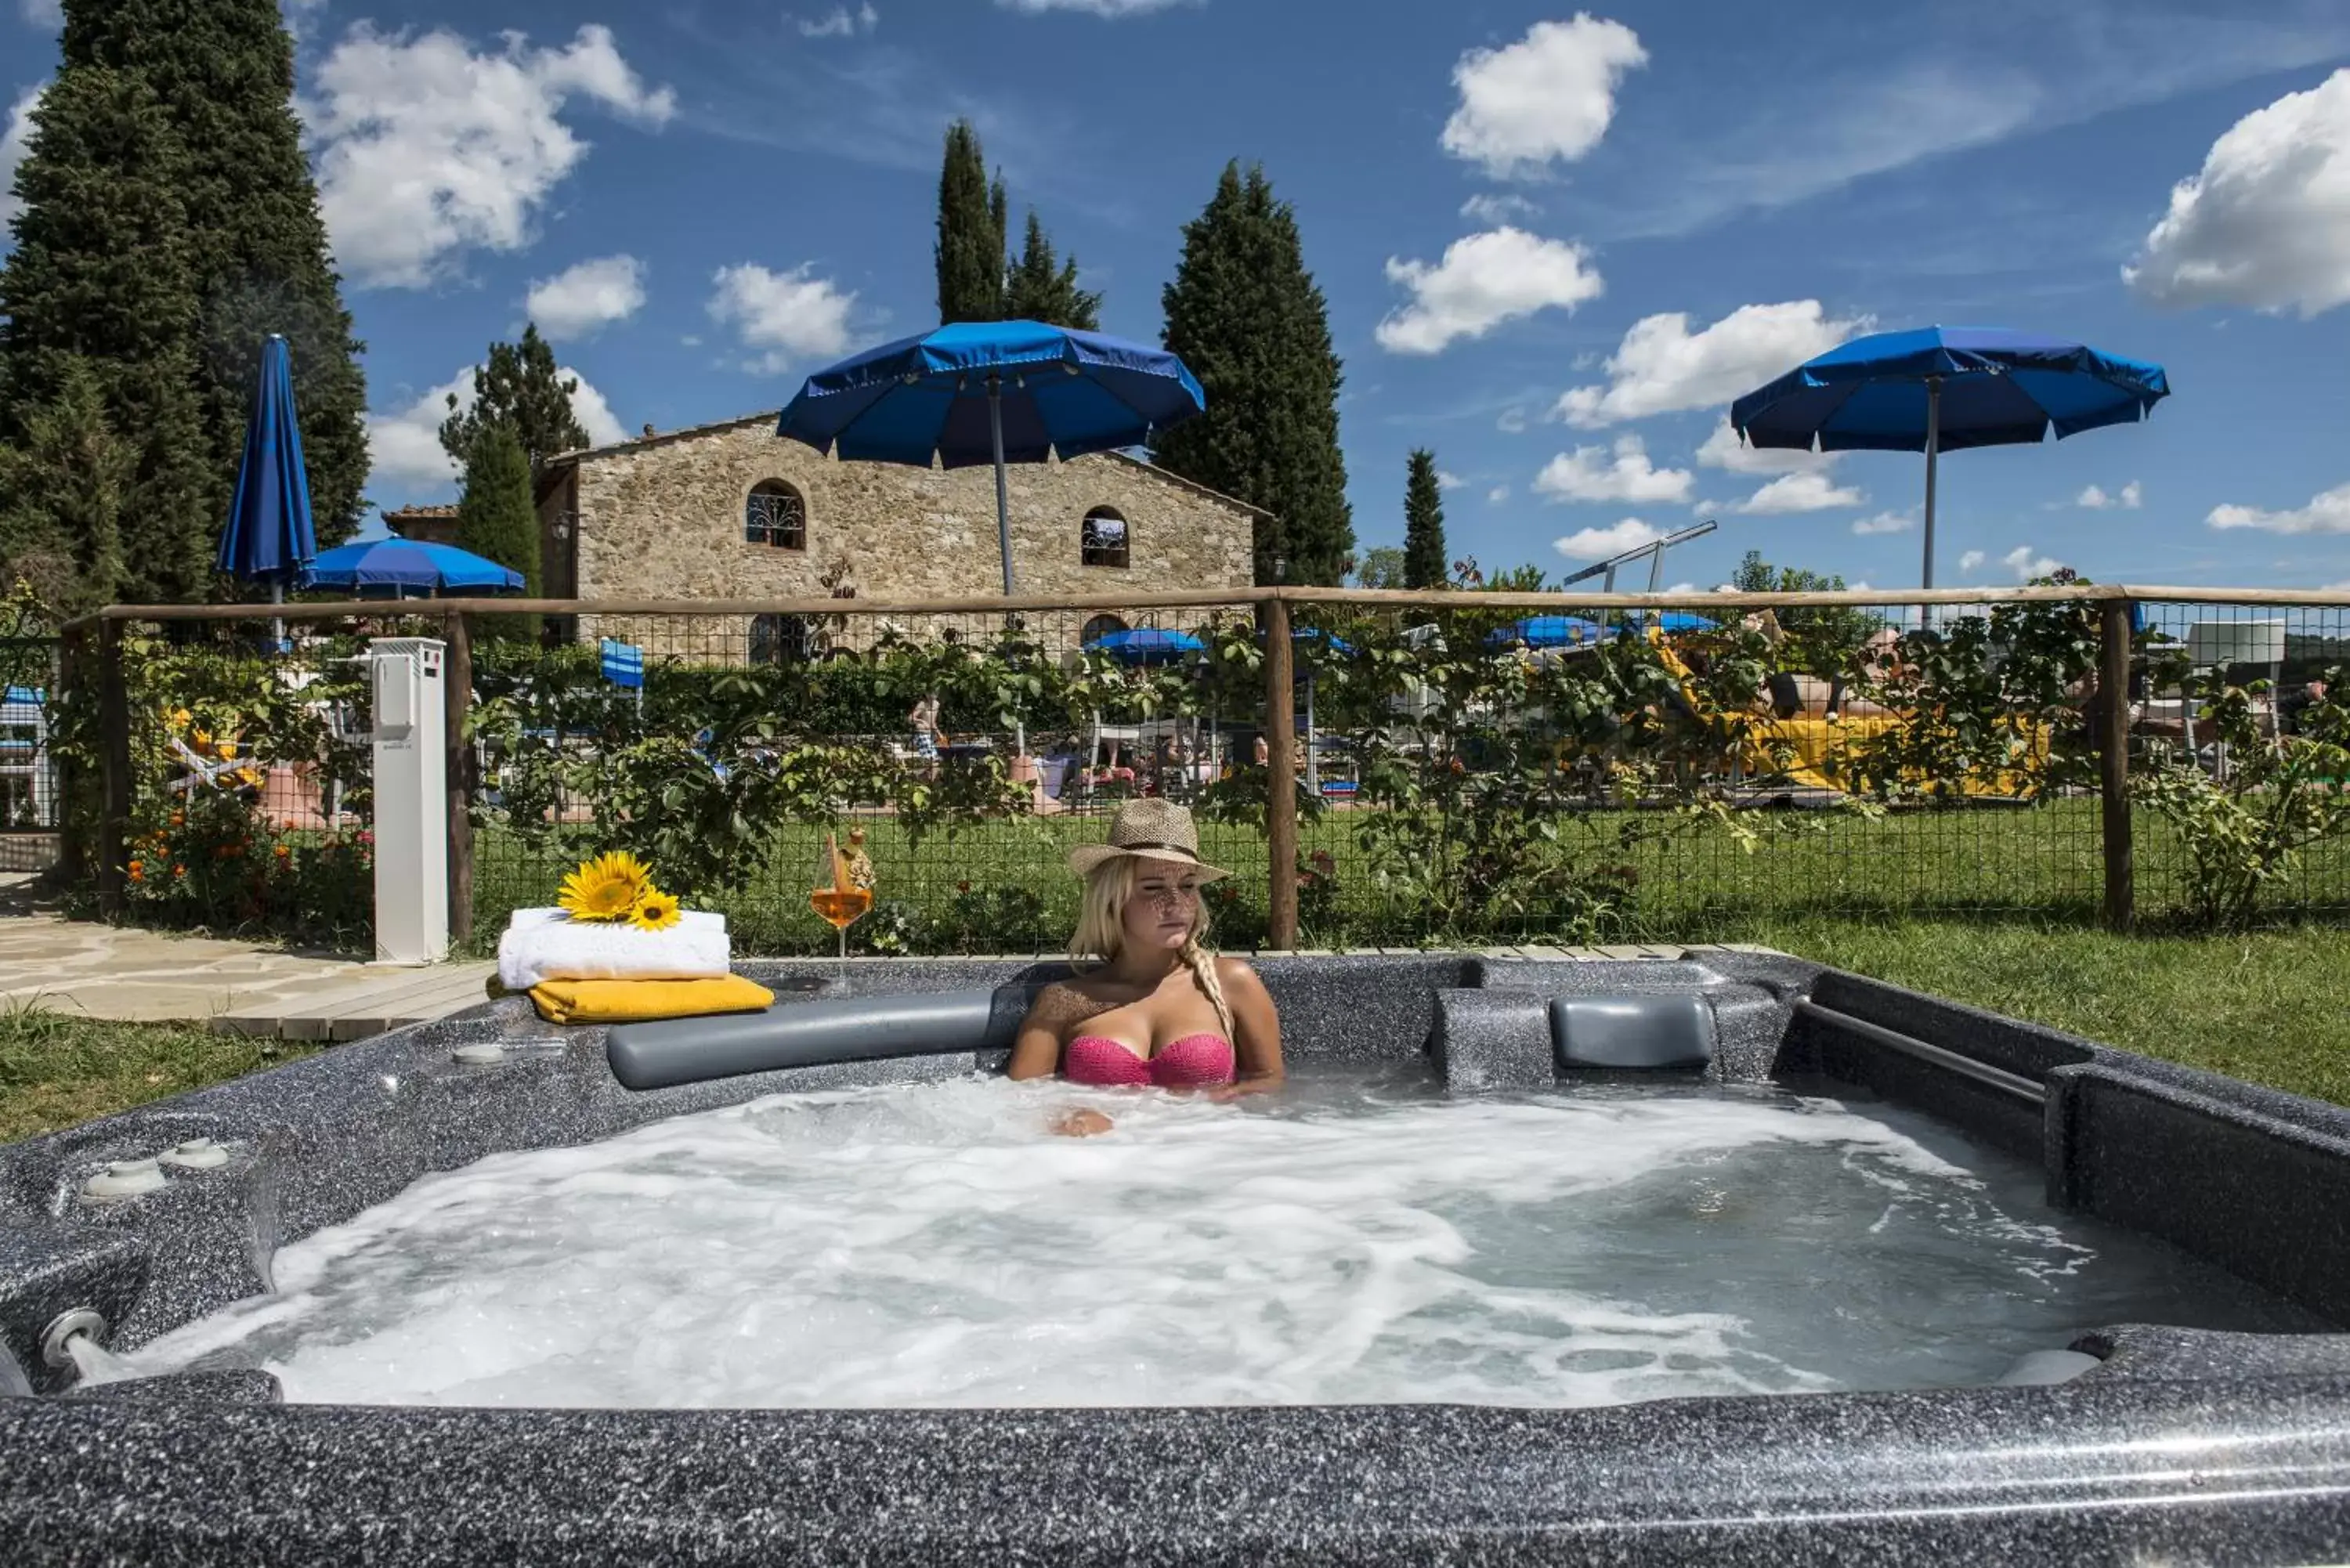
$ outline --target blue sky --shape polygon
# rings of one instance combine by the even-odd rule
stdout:
[[[1106,297],[1106,329],[1155,340],[1181,235],[1230,157],[1260,161],[1296,211],[1347,374],[1341,424],[1361,545],[1399,542],[1406,452],[1436,449],[1453,554],[1571,569],[1610,543],[1719,516],[1720,533],[1668,557],[1667,582],[1712,585],[1744,550],[1889,587],[1918,581],[1919,459],[1863,453],[1792,472],[1728,452],[1718,432],[1727,399],[1857,330],[1942,322],[2043,328],[2167,365],[2175,391],[2148,424],[1946,459],[1937,556],[1941,583],[1999,583],[2060,561],[2110,581],[2334,585],[2350,570],[2350,12],[2334,0],[2260,5],[1814,3],[1785,13],[1681,0],[1575,10],[1494,0],[869,0],[598,8],[501,0],[465,5],[289,3],[324,202],[367,357],[380,503],[450,499],[429,433],[433,393],[535,313],[589,388],[588,423],[603,434],[723,419],[782,403],[807,372],[840,352],[932,324],[931,244],[939,137],[952,116],[973,118],[1020,210],[1033,203]],[[21,110],[54,60],[54,0],[14,0],[0,88]]]

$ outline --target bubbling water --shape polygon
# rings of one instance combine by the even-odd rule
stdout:
[[[1977,1383],[2092,1324],[2128,1318],[2241,1327],[2267,1308],[2241,1287],[2150,1241],[2020,1216],[2038,1207],[2037,1175],[1927,1124],[1765,1089],[1591,1090],[1449,1100],[1396,1075],[1325,1077],[1251,1105],[979,1080],[785,1096],[659,1124],[597,1145],[504,1155],[418,1182],[393,1200],[280,1251],[276,1291],[179,1330],[131,1358],[140,1373],[198,1366],[265,1366],[297,1401],[530,1406],[1039,1406],[1438,1401],[1560,1407],[1659,1397]],[[1116,1116],[1113,1134],[1083,1141],[1047,1136],[1053,1116],[1083,1103]]]

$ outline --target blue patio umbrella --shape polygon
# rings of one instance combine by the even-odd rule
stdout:
[[[1719,623],[1710,618],[1688,612],[1666,611],[1649,618],[1649,623],[1663,631],[1670,633],[1700,632],[1716,629]]]
[[[1200,638],[1186,632],[1147,628],[1107,633],[1084,644],[1088,650],[1105,653],[1126,664],[1141,665],[1175,662],[1185,657],[1205,651],[1205,645]]]
[[[234,493],[215,559],[219,570],[246,580],[268,583],[273,602],[282,602],[286,585],[296,582],[317,550],[290,371],[290,356],[285,337],[273,334],[265,342]]]
[[[1567,647],[1596,643],[1605,633],[1599,624],[1585,618],[1565,615],[1545,615],[1528,618],[1489,633],[1484,640],[1489,647],[1505,647],[1515,643],[1536,649]]]
[[[2170,389],[2161,366],[2107,354],[2075,341],[1999,328],[1939,327],[1865,336],[1823,354],[1732,403],[1730,422],[1751,445],[1765,449],[1924,451],[1927,459],[1923,587],[1932,587],[1937,458],[1940,452],[1991,445],[2040,442],[2052,429],[2058,439],[2107,425],[2142,421]]]
[[[1160,349],[1095,333],[1015,320],[951,324],[857,355],[811,377],[781,414],[777,434],[798,439],[843,459],[952,468],[993,462],[1004,592],[1014,592],[1005,468],[1007,462],[1038,462],[1055,451],[1063,459],[1146,443],[1155,432],[1204,410],[1205,393],[1178,357]]]
[[[400,597],[411,590],[424,595],[455,590],[501,592],[520,590],[525,584],[520,573],[457,546],[394,537],[350,544],[317,555],[306,576],[309,586],[353,590],[390,589]]]

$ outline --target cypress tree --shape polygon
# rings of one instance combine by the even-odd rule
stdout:
[[[1020,260],[1010,269],[1005,290],[1005,314],[1008,318],[1034,320],[1080,330],[1098,330],[1101,296],[1077,286],[1078,266],[1074,256],[1066,262],[1059,260],[1037,214],[1032,210],[1028,215],[1024,244]]]
[[[536,597],[542,583],[540,543],[530,463],[521,439],[511,426],[494,421],[479,427],[466,463],[455,537],[459,546],[519,572],[525,579],[524,594]],[[528,639],[533,633],[532,618],[517,615],[485,618],[484,635],[510,639]]]
[[[1336,585],[1354,543],[1337,426],[1336,400],[1343,371],[1332,346],[1325,298],[1306,269],[1294,211],[1275,198],[1261,167],[1243,174],[1236,161],[1228,165],[1208,206],[1187,228],[1177,275],[1164,291],[1165,346],[1183,358],[1207,393],[1207,412],[1165,431],[1155,451],[1156,461],[1178,474],[1253,503],[1274,514],[1256,532],[1257,581],[1270,584],[1278,560],[1286,583]]]
[[[1405,587],[1413,589],[1440,588],[1447,585],[1448,574],[1440,492],[1433,452],[1428,449],[1416,449],[1409,454],[1405,514]]]
[[[224,486],[235,472],[263,343],[272,331],[286,336],[291,348],[300,427],[319,544],[339,544],[358,526],[369,462],[363,421],[367,395],[349,317],[344,308],[293,103],[293,46],[275,0],[65,0],[64,67],[100,66],[143,75],[182,148],[181,195],[198,315],[192,372],[205,450]],[[225,516],[205,517],[214,536]]]
[[[125,506],[136,478],[137,452],[109,428],[99,377],[87,359],[68,356],[58,368],[59,385],[54,400],[29,410],[20,444],[0,445],[0,580],[27,581],[44,603],[68,615],[100,607],[117,597],[126,576],[120,539]]]
[[[958,119],[947,130],[939,192],[935,263],[941,323],[996,320],[1003,317],[1005,230],[1005,197],[1000,180],[991,188],[978,136],[970,120]]]
[[[588,446],[591,439],[577,420],[570,400],[578,388],[577,378],[559,375],[551,347],[537,334],[535,324],[527,324],[519,344],[492,343],[484,364],[473,369],[474,400],[463,409],[453,393],[448,399],[450,413],[438,432],[442,445],[459,463],[468,463],[483,431],[494,425],[504,425],[518,439],[534,476],[550,456]]]
[[[15,189],[25,207],[15,221],[16,248],[0,268],[0,431],[20,445],[11,507],[46,507],[61,528],[97,527],[91,501],[90,397],[100,421],[127,452],[115,542],[93,535],[66,541],[71,557],[95,573],[88,591],[143,602],[202,600],[213,584],[212,561],[235,463],[218,464],[206,447],[196,384],[194,344],[199,317],[184,218],[181,146],[161,107],[140,73],[68,66],[45,93]],[[66,464],[45,477],[38,465],[45,460]]]

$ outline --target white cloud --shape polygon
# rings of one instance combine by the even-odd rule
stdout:
[[[2290,94],[2244,117],[2213,143],[2199,171],[2173,187],[2167,213],[2147,235],[2137,259],[2122,269],[2126,283],[2155,304],[2181,306],[2231,303],[2273,312],[2293,307],[2305,318],[2350,301],[2350,67],[2312,89]]]
[[[1638,517],[1627,517],[1607,527],[1589,527],[1555,540],[1554,546],[1560,554],[1574,559],[1588,561],[1607,559],[1662,538],[1665,533]]]
[[[1464,201],[1459,212],[1461,217],[1490,225],[1501,226],[1515,219],[1530,219],[1541,215],[1542,209],[1529,198],[1514,193],[1494,193],[1478,192]]]
[[[1513,407],[1503,411],[1497,420],[1496,428],[1503,433],[1523,433],[1528,427],[1529,422],[1523,410]]]
[[[521,34],[508,33],[498,52],[476,54],[465,40],[447,31],[386,35],[363,21],[353,28],[311,74],[317,95],[301,105],[314,147],[321,204],[338,263],[358,283],[377,286],[424,287],[449,270],[455,253],[471,246],[512,253],[530,244],[536,211],[588,150],[558,116],[574,96],[587,99],[629,120],[658,128],[676,112],[671,88],[650,89],[619,55],[608,28],[586,25],[564,49],[531,48]]]
[[[36,29],[52,30],[61,27],[64,20],[62,0],[19,0],[18,12],[25,24]]]
[[[836,6],[830,14],[819,19],[795,18],[796,28],[804,37],[814,38],[854,36],[859,33],[871,33],[878,26],[879,14],[868,1],[853,12],[845,5]]]
[[[1109,19],[1139,15],[1182,4],[1186,0],[997,0],[998,5],[1029,14],[1039,14],[1055,11],[1075,11]]]
[[[1735,474],[1762,475],[1827,471],[1841,454],[1797,449],[1756,448],[1742,441],[1726,417],[1719,421],[1694,455],[1700,466],[1721,468]]]
[[[2213,508],[2207,517],[2207,525],[2220,530],[2251,529],[2286,535],[2329,534],[2350,533],[2350,483],[2345,483],[2315,495],[2303,508],[2272,512],[2238,504],[2223,504]]]
[[[1971,572],[1981,567],[1988,558],[1984,551],[1978,549],[1971,549],[1962,553],[1959,559],[1959,569],[1962,572]]]
[[[1905,532],[1916,526],[1916,519],[1906,512],[1886,511],[1870,517],[1855,520],[1851,526],[1852,534],[1860,536],[1872,536]]]
[[[1507,484],[1493,486],[1487,493],[1487,501],[1489,504],[1499,504],[1504,503],[1510,498],[1511,489]]]
[[[2134,480],[2125,484],[2117,493],[2109,493],[2100,486],[2093,483],[2085,487],[2076,497],[2074,504],[2077,507],[2095,510],[2114,509],[2138,509],[2142,504],[2142,489],[2138,482]]]
[[[16,171],[28,153],[33,115],[47,85],[42,82],[24,90],[9,110],[5,130],[0,132],[0,226],[10,223],[21,207],[13,194]]]
[[[1437,265],[1388,258],[1386,277],[1410,289],[1413,302],[1382,320],[1374,334],[1380,347],[1396,353],[1435,354],[1458,338],[1478,338],[1497,326],[1550,306],[1573,308],[1604,292],[1604,283],[1583,245],[1543,238],[1506,226],[1455,240]]]
[[[1604,136],[1613,118],[1616,88],[1626,72],[1646,64],[1648,57],[1632,28],[1579,12],[1570,22],[1537,21],[1521,41],[1499,49],[1476,48],[1462,54],[1451,73],[1461,100],[1442,131],[1441,145],[1451,155],[1480,164],[1490,176],[1505,179],[1540,175],[1554,161],[1575,161],[1588,153]]]
[[[1850,507],[1865,504],[1866,494],[1856,488],[1835,485],[1826,474],[1812,472],[1786,473],[1764,484],[1744,501],[1731,504],[1731,510],[1750,514],[1782,514]]]
[[[2030,545],[2020,545],[2001,557],[2002,564],[2012,572],[2020,581],[2046,576],[2060,569],[2064,564],[2052,557],[2036,555]]]
[[[1655,314],[1635,323],[1607,363],[1608,385],[1572,389],[1560,398],[1554,413],[1572,425],[1592,428],[1676,410],[1725,404],[1873,325],[1867,317],[1831,318],[1817,299],[1744,306],[1699,332],[1690,332],[1687,313]]]
[[[1682,503],[1690,496],[1694,477],[1688,470],[1655,469],[1639,437],[1627,434],[1616,440],[1612,450],[1592,445],[1554,457],[1534,481],[1534,488],[1551,500],[1560,502]]]
[[[391,413],[370,412],[364,418],[370,461],[369,483],[396,484],[412,491],[452,491],[461,468],[441,445],[437,431],[451,411],[446,400],[454,394],[460,409],[470,409],[474,401],[473,377],[476,367],[462,367],[450,379],[423,392],[406,406]],[[625,432],[602,393],[568,368],[558,368],[559,376],[578,380],[570,400],[572,410],[595,446],[624,440]]]
[[[1463,487],[1467,482],[1460,476],[1440,468],[1436,472],[1436,478],[1440,490],[1452,490]]]
[[[813,263],[777,273],[755,263],[720,267],[713,276],[714,290],[706,306],[712,319],[733,327],[744,347],[767,351],[743,368],[759,373],[778,374],[796,359],[837,358],[851,343],[850,317],[858,296],[854,291],[841,291],[831,280],[812,276]]]
[[[526,300],[527,314],[551,340],[558,340],[589,335],[608,324],[628,318],[645,303],[644,265],[630,255],[619,254],[579,263],[553,277],[532,282]]]

